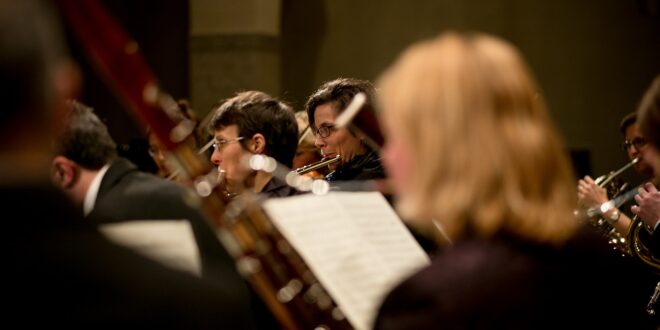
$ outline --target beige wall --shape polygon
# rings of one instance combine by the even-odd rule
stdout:
[[[552,115],[565,137],[568,148],[590,150],[594,174],[600,174],[620,166],[627,161],[619,146],[618,124],[621,117],[634,109],[643,91],[660,69],[660,16],[643,12],[644,4],[658,5],[658,0],[546,0],[540,1],[518,0],[283,0],[221,0],[191,0],[191,90],[194,103],[201,113],[214,102],[241,89],[260,89],[284,98],[301,110],[307,96],[323,81],[341,76],[375,79],[408,44],[448,29],[484,31],[505,38],[520,48],[536,74],[551,109]]]
[[[518,0],[416,0],[412,1],[384,0],[375,1],[327,0],[316,6],[297,0],[284,1],[283,22],[283,91],[302,103],[307,95],[324,80],[346,75],[374,80],[402,49],[414,41],[433,36],[446,29],[475,30],[492,33],[510,41],[521,49],[536,74],[551,109],[552,115],[563,133],[570,148],[590,150],[594,173],[599,174],[617,168],[628,161],[619,147],[620,141],[618,126],[621,117],[634,109],[643,91],[650,83],[653,76],[660,73],[660,16],[645,14],[639,4],[651,3],[660,8],[658,0],[544,0],[540,1]],[[300,58],[298,53],[305,53],[314,58]],[[295,25],[300,22],[307,24],[307,29]],[[304,67],[303,73],[295,70],[300,66]]]
[[[191,25],[190,50],[191,99],[199,115],[205,115],[217,101],[230,97],[237,91],[251,89],[261,90],[276,95],[280,94],[281,66],[279,50],[280,20],[280,2],[276,0],[190,0]]]

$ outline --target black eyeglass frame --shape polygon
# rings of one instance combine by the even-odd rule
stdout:
[[[315,132],[315,135],[320,137],[322,138],[326,138],[331,135],[330,134],[336,130],[335,125],[333,124],[323,124],[317,128]]]
[[[645,139],[641,137],[636,137],[631,140],[625,139],[622,143],[622,150],[627,151],[633,146],[638,150],[639,150],[646,145],[648,141]]]

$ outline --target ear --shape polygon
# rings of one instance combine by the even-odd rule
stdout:
[[[257,133],[253,135],[252,139],[252,143],[250,147],[250,151],[255,154],[262,154],[265,152],[266,148],[266,143],[265,138],[261,133]]]
[[[63,156],[57,156],[52,160],[52,165],[51,174],[53,182],[59,187],[63,189],[68,189],[72,187],[75,183],[78,175],[79,170],[77,166],[74,162]]]

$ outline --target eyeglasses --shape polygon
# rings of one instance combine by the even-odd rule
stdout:
[[[625,151],[629,150],[631,146],[633,146],[638,150],[639,150],[647,144],[647,142],[644,138],[640,137],[633,138],[635,139],[629,140],[627,139],[623,141],[622,146],[622,147]]]
[[[327,138],[335,129],[335,125],[333,124],[324,124],[317,128],[317,129],[315,133],[316,135],[321,137],[322,138]]]
[[[244,139],[244,137],[237,137],[237,138],[226,140],[225,139],[215,140],[215,141],[212,145],[212,146],[215,150],[220,151],[223,149],[226,144],[239,141]]]

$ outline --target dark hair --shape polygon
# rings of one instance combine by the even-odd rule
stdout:
[[[638,108],[638,112],[641,134],[650,142],[657,147],[660,147],[660,75],[658,75],[647,90],[642,99]]]
[[[331,102],[340,114],[348,105],[356,94],[362,92],[366,94],[367,98],[365,107],[373,107],[375,91],[373,84],[369,81],[352,78],[339,78],[334,80],[323,83],[308,99],[305,106],[306,111],[308,115],[310,126],[315,132],[317,130],[314,124],[315,116],[315,111],[318,106]]]
[[[99,169],[110,162],[117,156],[116,145],[109,133],[104,123],[97,117],[92,108],[76,101],[69,101],[69,112],[63,118],[56,140],[56,150],[57,154],[66,157],[81,166],[88,169]]]
[[[266,141],[265,153],[286,166],[292,166],[293,159],[297,148],[298,126],[292,108],[283,102],[265,93],[257,91],[244,91],[231,98],[219,103],[213,108],[215,112],[212,118],[210,128],[215,130],[232,125],[237,125],[239,135],[247,139],[239,142],[245,148],[245,142],[255,134],[259,133],[263,135]]]
[[[635,124],[637,121],[637,114],[636,112],[632,112],[630,113],[629,113],[625,116],[622,119],[619,126],[619,129],[622,135],[625,136],[625,132],[627,128],[631,125]]]

